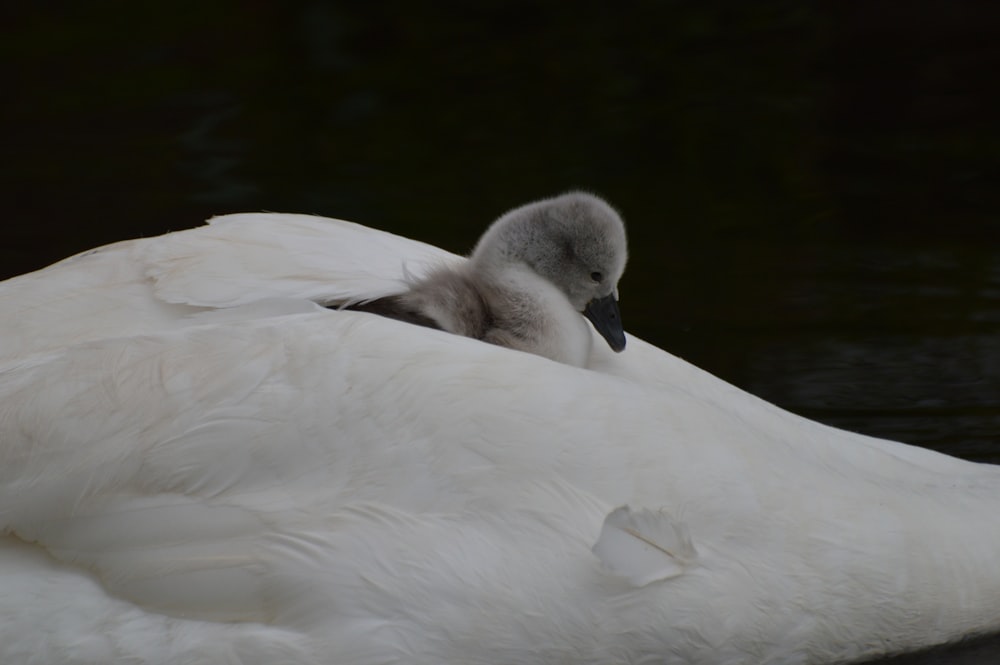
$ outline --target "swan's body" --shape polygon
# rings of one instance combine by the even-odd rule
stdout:
[[[401,260],[417,277],[462,260],[433,248],[342,222],[297,216],[243,214],[191,231],[110,246],[0,285],[0,614],[0,661],[36,663],[571,663],[650,662],[700,664],[840,662],[916,648],[1000,628],[1000,527],[1000,473],[996,468],[829,428],[784,412],[636,339],[624,355],[594,343],[587,370],[363,313],[324,310],[314,303],[372,299],[399,292]]]
[[[615,351],[624,349],[625,339],[617,304],[617,286],[627,259],[624,225],[615,211],[598,197],[579,191],[518,207],[499,218],[482,237],[466,264],[442,267],[417,280],[405,292],[366,303],[360,308],[535,354],[576,366],[584,366],[590,355],[592,336],[580,313],[587,317]]]

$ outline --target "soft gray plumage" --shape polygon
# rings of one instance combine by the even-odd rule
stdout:
[[[482,237],[466,263],[457,267],[441,268],[413,284],[410,291],[355,307],[361,309],[532,353],[578,366],[587,364],[592,336],[581,315],[587,316],[615,352],[624,349],[625,339],[617,305],[617,285],[626,265],[627,251],[624,225],[618,214],[599,197],[579,191],[517,207],[496,220]]]

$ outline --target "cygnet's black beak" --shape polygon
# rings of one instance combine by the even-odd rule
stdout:
[[[626,340],[617,301],[612,293],[607,296],[591,300],[586,306],[583,313],[585,317],[591,321],[599,334],[606,340],[613,351],[620,352],[625,348]]]

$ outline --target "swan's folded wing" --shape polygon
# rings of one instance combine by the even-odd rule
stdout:
[[[464,259],[430,245],[345,221],[298,214],[242,213],[213,218],[207,226],[161,237],[145,246],[144,259],[147,274],[155,280],[155,294],[166,302],[208,307],[228,307],[245,304],[260,298],[305,298],[329,305],[340,305],[370,300],[404,291],[412,279],[421,277],[434,268],[458,263]]]
[[[224,337],[213,327],[200,327],[149,337],[106,339],[23,360],[0,369],[0,532],[43,547],[57,560],[89,570],[114,594],[166,613],[228,621],[267,620],[273,612],[262,584],[262,567],[269,564],[265,538],[297,510],[301,523],[317,503],[340,489],[331,473],[330,456],[300,422],[300,409],[319,411],[300,397],[309,385],[293,386],[289,377],[304,370],[283,351],[279,330],[262,333],[235,324]]]
[[[102,338],[162,332],[221,318],[200,316],[212,310],[266,300],[272,303],[255,314],[261,316],[287,313],[287,307],[274,307],[273,302],[310,300],[326,305],[344,305],[398,293],[407,288],[408,281],[437,266],[457,264],[464,259],[426,244],[348,222],[304,215],[266,214],[236,214],[215,218],[206,226],[151,238],[125,241],[83,252],[39,271],[0,282],[0,364],[39,353]],[[237,315],[247,319],[252,313],[245,309]]]
[[[73,256],[44,269],[0,282],[0,364],[95,339],[169,330],[194,312],[203,311],[198,308],[167,303],[154,297],[149,279],[145,276],[139,256],[144,245],[157,239],[118,242]]]
[[[377,394],[387,400],[385,375],[417,392],[425,392],[396,362],[379,360],[385,345],[373,339],[370,354],[336,353],[338,336],[367,341],[375,331],[394,332],[396,324],[379,318],[324,311],[272,320],[193,327],[158,335],[98,340],[27,359],[0,369],[0,533],[40,547],[67,569],[89,571],[112,596],[163,614],[191,619],[295,625],[357,609],[360,593],[396,594],[400,588],[421,597],[410,605],[423,611],[432,595],[451,583],[455,615],[464,614],[462,603],[494,602],[522,579],[526,561],[547,561],[529,586],[553,582],[573,552],[584,572],[599,564],[587,552],[607,506],[555,477],[524,477],[521,465],[508,466],[488,459],[489,446],[468,450],[460,443],[471,438],[455,434],[446,459],[428,453],[421,442],[432,436],[415,421],[405,432],[387,432],[375,416],[358,414]],[[493,355],[504,351],[474,342],[445,344],[434,332],[417,329],[409,343],[423,349],[427,369],[438,366],[435,353]],[[564,577],[558,589],[576,588],[578,578]],[[481,592],[468,593],[472,582],[483,585]],[[524,363],[543,362],[525,355]]]

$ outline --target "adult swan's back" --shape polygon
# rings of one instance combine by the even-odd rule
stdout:
[[[1000,528],[1000,475],[995,468],[831,429],[783,412],[635,339],[620,357],[603,347],[592,371],[363,313],[296,307],[290,297],[314,298],[312,277],[287,278],[291,264],[261,263],[280,273],[266,280],[234,262],[229,283],[203,284],[151,280],[158,239],[110,248],[0,286],[0,301],[28,331],[51,315],[47,302],[18,299],[62,290],[74,332],[38,328],[34,343],[25,334],[0,370],[0,658],[3,662],[488,663],[827,663],[910,649],[1000,628]],[[272,300],[221,313],[211,308],[255,289]],[[395,239],[387,245],[408,261],[443,253]],[[285,229],[320,233],[322,222],[300,227],[295,219]],[[144,320],[109,315],[125,305]],[[67,278],[75,269],[91,277],[86,284]],[[218,230],[205,247],[220,248]]]

